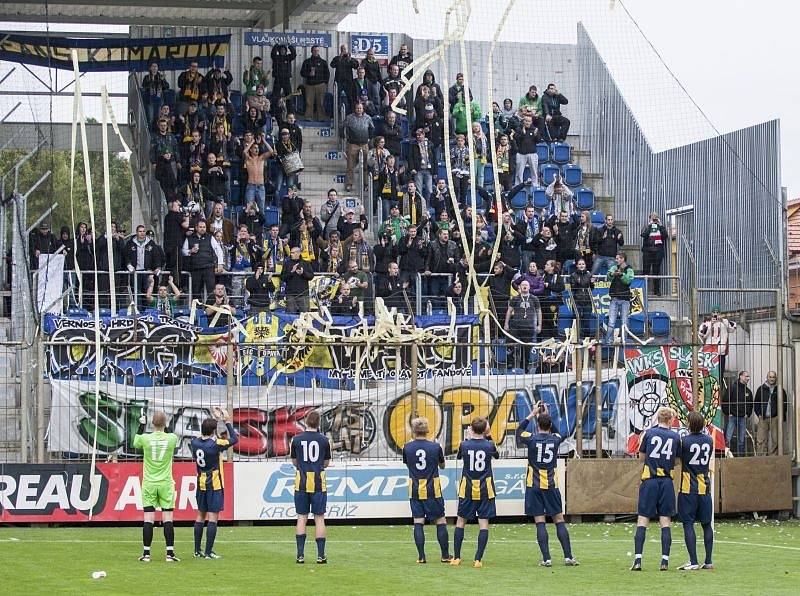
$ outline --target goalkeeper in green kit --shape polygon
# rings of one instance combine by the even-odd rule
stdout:
[[[139,429],[133,440],[133,446],[143,450],[142,504],[144,513],[143,536],[143,553],[138,561],[151,562],[151,547],[156,508],[160,508],[162,512],[162,521],[166,546],[166,562],[180,562],[174,551],[174,536],[173,513],[175,501],[175,485],[172,474],[173,457],[178,440],[177,434],[165,432],[167,417],[165,412],[159,411],[153,415],[152,423],[155,431],[144,435],[146,416],[141,416]]]

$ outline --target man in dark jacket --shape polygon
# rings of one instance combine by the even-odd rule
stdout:
[[[334,79],[337,85],[337,107],[341,101],[345,103],[346,114],[352,113],[354,95],[355,91],[354,86],[354,76],[353,71],[358,68],[359,64],[357,60],[350,55],[347,44],[341,44],[339,55],[335,56],[330,63],[330,67],[334,69]]]
[[[164,264],[164,254],[162,248],[147,236],[145,225],[139,225],[136,229],[136,234],[126,243],[124,251],[125,266],[130,273],[139,272],[136,276],[136,283],[134,287],[137,298],[141,298],[140,303],[146,304],[142,301],[148,287],[148,276],[152,272],[158,277]]]
[[[100,301],[101,307],[106,308],[110,307],[110,293],[109,277],[108,273],[110,264],[109,260],[108,243],[108,238],[105,232],[97,239],[96,246],[96,250],[98,265],[98,280],[100,292]],[[125,251],[126,243],[124,237],[119,231],[117,223],[113,221],[111,223],[111,240],[114,271],[121,271],[125,269]],[[115,287],[119,296],[119,292],[124,286],[124,275],[114,275]],[[109,294],[108,298],[103,294]]]
[[[399,274],[399,268],[397,262],[389,262],[387,275],[381,276],[378,280],[376,287],[376,295],[383,298],[385,306],[390,309],[395,307],[398,312],[405,312],[406,308],[405,298],[403,292],[407,289],[409,285],[408,281],[402,281]]]
[[[296,51],[293,45],[276,44],[271,51],[272,69],[272,73],[274,81],[273,88],[273,104],[277,105],[279,99],[288,95],[292,92],[291,84],[292,64],[296,57]]]
[[[432,193],[433,183],[433,177],[438,175],[438,165],[435,158],[435,152],[432,143],[426,138],[424,128],[418,128],[415,132],[415,142],[411,144],[409,159],[409,165],[410,173],[414,178],[417,188],[422,194],[427,201]]]
[[[614,216],[608,213],[605,218],[605,225],[597,231],[594,236],[594,244],[592,248],[595,256],[591,271],[593,275],[596,275],[602,267],[609,268],[614,265],[617,252],[624,244],[624,239],[621,231],[614,226]]]
[[[565,141],[570,125],[570,120],[562,115],[560,109],[561,105],[567,105],[568,101],[557,89],[555,83],[550,83],[547,88],[542,98],[542,110],[551,141]]]
[[[417,279],[417,274],[425,270],[427,262],[427,244],[424,239],[419,236],[417,227],[411,226],[406,231],[398,246],[400,257],[400,271],[401,281],[410,283],[409,284],[411,294],[417,291],[416,283]]]
[[[402,159],[402,148],[401,144],[403,139],[403,135],[402,128],[397,121],[397,113],[390,111],[386,115],[380,127],[379,134],[385,138],[385,146],[389,153],[399,159]]]
[[[747,371],[741,371],[738,376],[737,382],[733,383],[729,389],[722,404],[722,411],[727,417],[727,422],[725,428],[725,436],[726,444],[730,449],[734,431],[737,436],[737,443],[734,450],[734,455],[739,456],[745,455],[746,445],[746,427],[747,419],[753,414],[754,400],[752,392],[748,386],[750,375]]]
[[[246,279],[245,284],[245,288],[248,298],[247,302],[250,306],[250,315],[268,311],[270,306],[270,295],[275,290],[271,275],[264,272],[264,267],[262,263],[255,265],[254,274]]]
[[[164,218],[163,233],[165,260],[165,268],[170,271],[179,288],[181,286],[181,259],[180,250],[189,228],[189,215],[183,212],[181,205],[181,201],[176,199],[169,204],[169,210]]]
[[[401,44],[398,54],[393,57],[390,62],[390,66],[397,65],[399,70],[399,74],[403,74],[407,66],[413,62],[413,58],[408,48],[407,44]],[[413,72],[410,70],[405,74],[408,79],[412,76]]]
[[[668,237],[666,228],[661,222],[658,213],[652,213],[647,224],[642,229],[640,234],[642,241],[643,275],[659,276],[661,273],[661,264],[665,255]],[[655,295],[660,296],[661,292],[660,278],[653,279],[653,286]]]
[[[530,177],[536,182],[539,176],[538,167],[538,156],[536,146],[541,137],[538,129],[533,123],[532,116],[526,115],[523,119],[523,123],[521,127],[513,130],[510,135],[512,150],[516,155],[515,168],[515,184],[519,186],[523,181],[526,165],[530,167]]]
[[[205,220],[201,220],[196,223],[196,231],[183,242],[182,253],[183,257],[189,258],[189,267],[192,277],[192,293],[194,298],[204,301],[203,290],[209,296],[213,293],[216,280],[215,272],[221,272],[224,261],[224,254],[223,249],[212,235],[208,233]]]
[[[313,46],[311,50],[312,55],[304,61],[301,67],[301,75],[304,80],[305,98],[306,102],[305,111],[305,118],[316,121],[322,121],[327,119],[324,108],[324,99],[330,77],[328,64],[324,59],[320,57],[320,50],[319,46]]]
[[[765,381],[756,391],[754,399],[753,410],[757,417],[756,436],[756,454],[762,456],[778,454],[779,437],[778,427],[786,421],[788,412],[788,403],[786,391],[782,391],[783,411],[783,416],[779,417],[778,391],[777,384],[778,377],[776,371],[769,371]]]
[[[297,246],[291,248],[290,257],[285,261],[281,274],[281,279],[284,284],[286,303],[285,312],[290,313],[301,313],[309,310],[309,283],[313,278],[312,266],[301,260],[301,248]]]
[[[57,240],[51,231],[49,222],[44,221],[39,225],[38,232],[32,232],[29,239],[30,265],[32,269],[38,269],[39,256],[42,254],[52,254],[56,252],[57,248]]]
[[[442,303],[445,292],[452,282],[451,276],[456,273],[459,259],[458,247],[455,242],[450,239],[448,230],[440,229],[437,238],[429,243],[428,249],[427,266],[424,274],[428,277],[428,286],[427,295],[430,300]]]

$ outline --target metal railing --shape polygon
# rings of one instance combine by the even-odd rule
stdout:
[[[143,198],[150,219],[150,223],[160,237],[166,204],[163,192],[156,178],[150,163],[151,129],[152,124],[148,118],[147,111],[142,95],[137,73],[130,73],[129,78],[128,94],[129,102],[129,126],[133,142],[132,167],[134,180],[139,182],[136,186],[138,191],[143,193],[144,197],[140,197],[140,202]]]

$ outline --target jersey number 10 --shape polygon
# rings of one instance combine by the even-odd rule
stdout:
[[[301,441],[301,445],[303,452],[303,457],[304,461],[313,462],[318,461],[319,457],[320,446],[318,442],[314,441]]]

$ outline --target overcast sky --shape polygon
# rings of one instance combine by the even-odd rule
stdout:
[[[743,0],[673,0],[669,2],[650,0],[626,0],[625,4],[636,22],[694,101],[720,132],[727,132],[775,118],[781,119],[782,183],[789,188],[789,197],[800,197],[800,80],[796,63],[796,45],[797,25],[800,20],[800,3],[783,0],[761,0],[756,3]],[[450,3],[446,0],[418,0],[422,17],[414,17],[410,0],[363,0],[357,15],[347,17],[340,28],[353,31],[373,31],[424,32],[416,37],[441,36],[442,25],[431,15]],[[577,14],[584,14],[590,4],[606,12],[614,2],[601,0],[594,3],[578,0],[517,0],[515,10],[506,25],[509,39],[556,42],[557,26]],[[468,36],[487,39],[505,4],[503,0],[486,3],[475,0]],[[530,32],[526,39],[517,35],[520,26]],[[617,4],[613,11],[623,11]],[[556,23],[548,27],[542,23]]]

